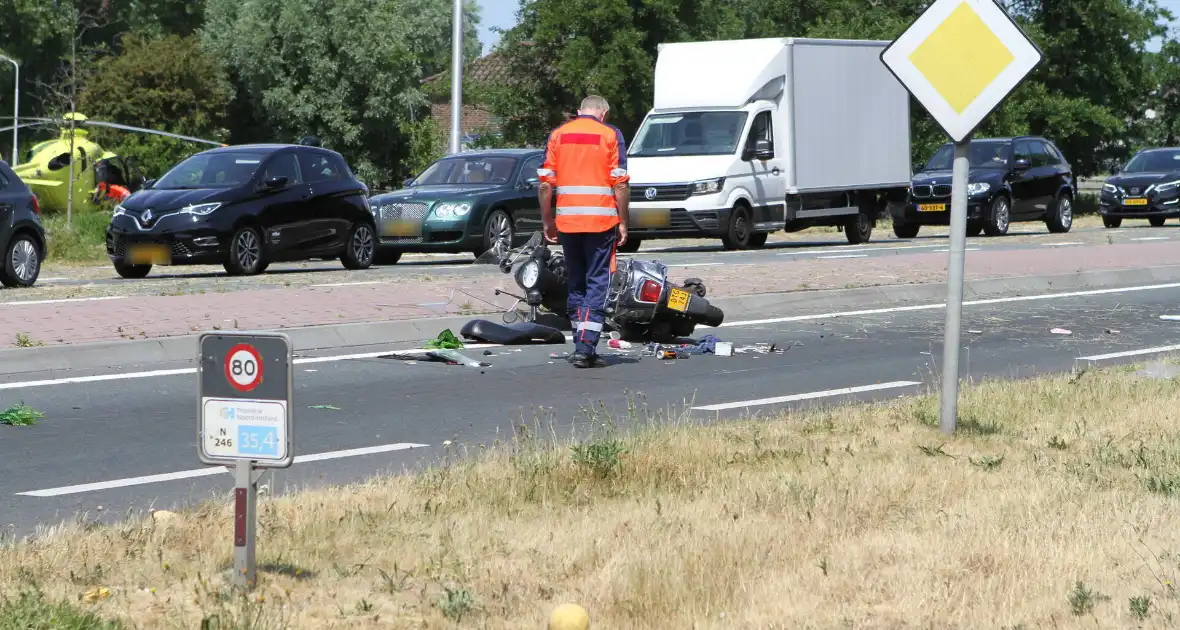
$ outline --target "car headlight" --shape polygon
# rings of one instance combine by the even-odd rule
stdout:
[[[181,209],[181,214],[189,214],[199,216],[207,216],[217,209],[223,204],[219,203],[206,203],[204,204],[199,204],[191,205]]]
[[[115,206],[111,217],[123,215],[127,213],[126,209],[121,203]]]
[[[537,286],[540,274],[540,263],[535,260],[529,260],[520,267],[517,273],[517,280],[520,285],[527,290],[530,290]]]
[[[978,182],[974,183],[969,183],[967,187],[967,191],[969,195],[975,195],[982,194],[990,190],[990,184],[985,182]]]
[[[1114,194],[1118,193],[1118,188],[1114,185],[1109,183],[1104,183],[1102,187],[1102,191]]]
[[[693,182],[692,195],[714,194],[721,191],[725,178],[717,178],[714,179]]]
[[[1156,185],[1154,190],[1161,193],[1173,191],[1180,187],[1180,180],[1178,180]]]
[[[471,204],[467,203],[456,203],[446,202],[438,204],[435,208],[433,213],[436,218],[445,219],[457,218],[465,216],[471,211]]]

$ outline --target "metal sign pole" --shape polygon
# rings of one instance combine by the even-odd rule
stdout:
[[[960,363],[959,357],[964,280],[967,212],[967,191],[968,183],[970,134],[960,142],[955,143],[954,158],[952,172],[952,190],[950,214],[950,240],[944,341],[940,428],[947,433],[954,433],[957,423],[957,410]]]
[[[234,586],[252,588],[256,583],[256,535],[257,513],[257,485],[252,461],[238,461],[235,465],[235,478],[236,482],[235,495],[234,536]]]

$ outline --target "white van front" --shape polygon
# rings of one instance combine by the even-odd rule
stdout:
[[[761,245],[770,231],[782,228],[786,193],[784,167],[775,150],[774,133],[775,103],[759,101],[740,108],[674,111],[652,111],[645,119],[628,150],[628,170],[631,176],[630,242],[659,238],[721,238],[725,243]]]

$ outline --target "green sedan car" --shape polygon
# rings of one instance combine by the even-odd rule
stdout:
[[[406,182],[402,190],[370,197],[369,204],[376,220],[379,242],[376,260],[377,264],[395,264],[405,252],[471,253],[478,257],[495,248],[522,244],[535,232],[543,228],[537,195],[538,171],[544,159],[543,149],[501,149],[459,153],[442,158],[432,164],[419,176]]]

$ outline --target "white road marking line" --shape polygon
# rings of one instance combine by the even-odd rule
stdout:
[[[1171,237],[1139,237],[1130,239],[1133,241],[1147,241],[1166,240],[1170,240]]]
[[[38,279],[38,281],[63,281],[68,280],[71,278],[63,277],[43,277]]]
[[[791,256],[819,254],[841,252],[862,252],[925,249],[945,246],[940,244],[928,244],[926,245],[892,246],[874,247],[848,247],[820,248],[798,251],[777,253],[776,256]]]
[[[1017,302],[1051,300],[1085,296],[1124,293],[1180,288],[1180,283],[1162,284],[1056,293],[973,300],[964,300],[963,306],[985,305]],[[933,310],[945,308],[945,303],[926,304],[817,314],[721,323],[721,327],[730,327],[745,326],[857,316],[905,312],[910,311]],[[700,325],[697,329],[707,329],[712,327]]]
[[[693,263],[671,264],[666,265],[669,267],[688,267],[711,266],[715,266],[724,265],[728,263],[716,262],[707,262],[705,263]]]
[[[938,249],[933,252],[940,253],[949,253],[950,249],[948,248]],[[965,251],[980,251],[980,248],[965,248],[964,252]]]
[[[338,287],[353,286],[368,285],[383,284],[383,282],[377,281],[363,281],[359,282],[345,282],[335,283],[315,284],[309,285],[312,287]]]
[[[835,259],[858,258],[863,258],[869,256],[866,254],[847,254],[843,255],[817,256],[817,259]]]
[[[106,490],[117,488],[225,474],[230,470],[222,465],[204,468],[154,475],[118,479],[107,481],[16,493],[17,495],[43,498]],[[406,443],[398,443],[298,456],[294,458],[295,463],[304,463],[336,459],[426,447],[426,444]]]
[[[741,408],[776,404],[865,392],[914,386],[920,385],[920,382],[908,381],[896,381],[884,383],[828,390],[768,398],[694,407],[693,410],[712,411],[718,411]]]
[[[100,382],[118,380],[196,374],[197,368],[176,368],[178,369],[160,370],[114,374],[108,374],[8,383],[0,383],[0,390],[16,389],[71,384]],[[389,350],[385,351],[321,357],[301,357],[293,359],[296,365],[345,361],[377,358],[391,354],[425,354],[428,349],[410,349],[406,350]],[[483,349],[502,346],[499,344],[467,344],[464,349]]]
[[[79,302],[105,301],[112,300],[123,299],[128,296],[106,296],[102,297],[70,298],[42,300],[19,301],[7,302],[0,302],[0,306],[16,306],[39,305]]]
[[[1176,351],[1180,350],[1180,345],[1170,345],[1143,349],[1118,352],[1106,354],[1078,357],[1077,360],[1086,361],[1099,361],[1103,360],[1160,353]]]
[[[1078,242],[1064,242],[1060,243],[1043,243],[1042,246],[1047,247],[1077,246],[1084,245],[1084,243]]]
[[[805,315],[742,321],[724,322],[721,327],[735,327],[869,315],[940,309],[945,307],[945,303],[936,303]],[[1097,295],[1127,293],[1180,288],[1180,283],[1162,284],[1056,293],[963,301],[964,306],[984,305],[1031,301],[1038,301]],[[196,373],[196,368],[178,369],[99,375],[7,383],[0,383],[0,390],[45,386],[179,375]],[[331,362],[359,359],[374,358],[393,353],[426,353],[426,349],[410,349],[323,357],[295,358],[295,364]],[[502,348],[502,344],[469,344],[466,349]],[[696,328],[706,330],[713,327],[701,325]],[[573,336],[566,334],[567,341],[571,341]]]

